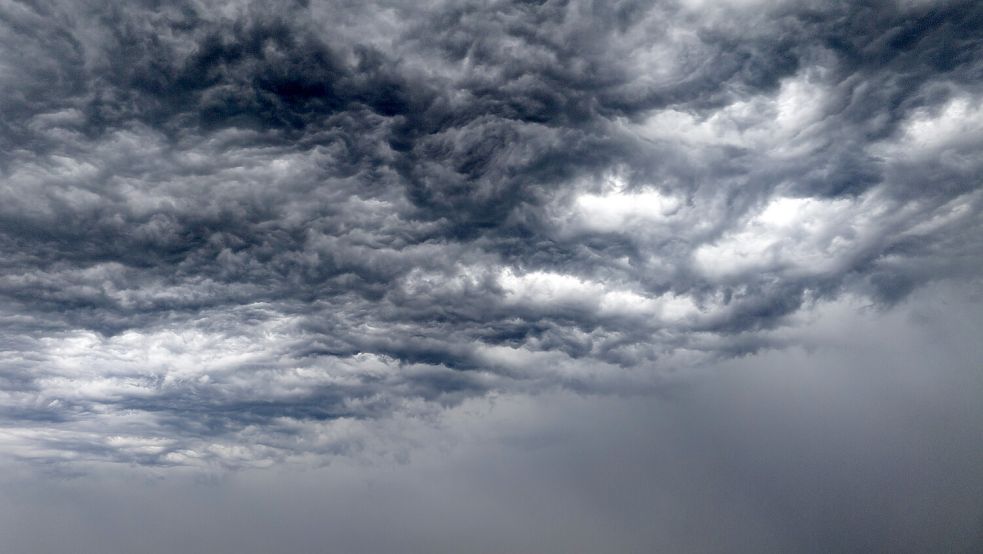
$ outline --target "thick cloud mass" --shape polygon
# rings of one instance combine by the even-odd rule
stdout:
[[[438,425],[425,418],[386,417],[360,421],[374,428],[373,441],[318,468],[284,464],[271,468],[228,471],[116,464],[88,469],[83,478],[39,478],[21,464],[0,464],[0,551],[35,554],[123,554],[319,552],[435,554],[560,553],[850,554],[860,552],[979,554],[983,545],[983,419],[980,327],[983,323],[983,288],[940,283],[921,288],[890,310],[860,310],[864,300],[843,298],[820,307],[808,326],[786,327],[789,337],[807,348],[773,349],[688,372],[684,386],[659,389],[659,395],[583,395],[567,390],[471,397],[445,410]]]
[[[63,462],[118,461],[149,465],[235,467],[358,450],[358,425],[395,414],[423,415],[477,396],[568,388],[585,392],[637,392],[657,388],[695,365],[795,343],[783,330],[804,323],[816,307],[845,296],[882,306],[896,303],[929,281],[973,277],[983,262],[983,32],[983,5],[978,2],[585,1],[405,2],[98,1],[17,0],[0,3],[0,437],[13,456],[61,467]]]

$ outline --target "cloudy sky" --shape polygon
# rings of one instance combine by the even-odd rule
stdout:
[[[0,550],[13,553],[236,552],[979,552],[983,545],[983,177],[983,4],[974,1],[586,0],[492,1],[0,0]]]

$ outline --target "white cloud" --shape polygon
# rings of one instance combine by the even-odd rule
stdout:
[[[499,282],[506,293],[506,301],[512,304],[537,306],[543,308],[571,308],[591,311],[602,317],[639,317],[652,323],[659,322],[682,323],[699,315],[700,311],[694,301],[687,296],[668,293],[658,296],[650,296],[627,289],[618,289],[600,282],[560,273],[538,271],[519,274],[505,268],[499,275]]]
[[[772,158],[780,159],[806,155],[823,143],[815,134],[825,115],[830,94],[823,69],[813,67],[783,80],[779,90],[772,94],[762,94],[741,99],[704,115],[672,108],[656,111],[641,123],[625,123],[626,129],[646,139],[684,145],[689,149],[726,146],[750,149]]]
[[[757,271],[775,271],[792,275],[822,274],[836,270],[871,243],[882,238],[879,232],[893,223],[898,215],[890,210],[874,192],[858,199],[775,198],[756,214],[746,220],[744,224],[712,244],[703,245],[693,252],[693,261],[698,270],[710,278],[723,279]]]

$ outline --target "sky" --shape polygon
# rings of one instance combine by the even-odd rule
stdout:
[[[0,551],[15,553],[485,552],[980,552],[983,548],[983,345],[983,4],[971,1],[892,0],[865,2],[753,0],[599,1],[0,0]]]

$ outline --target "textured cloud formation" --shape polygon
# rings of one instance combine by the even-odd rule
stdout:
[[[864,299],[845,297],[816,309],[809,326],[785,327],[789,338],[808,348],[773,349],[688,372],[684,386],[660,390],[660,396],[584,395],[561,389],[544,393],[473,396],[446,410],[438,426],[429,420],[387,416],[373,421],[375,440],[319,469],[288,464],[257,470],[228,471],[120,465],[89,469],[81,479],[37,478],[21,464],[0,464],[0,551],[59,554],[211,552],[245,554],[336,551],[354,554],[396,551],[407,554],[661,552],[816,554],[869,552],[977,554],[983,545],[983,419],[980,327],[983,323],[983,287],[939,283],[923,287],[889,310],[861,310]]]
[[[890,305],[929,281],[974,275],[983,257],[983,103],[983,9],[978,2],[421,2],[69,2],[38,0],[0,3],[0,352],[0,438],[15,456],[43,462],[107,460],[153,465],[247,465],[356,449],[359,424],[396,413],[421,414],[480,395],[566,387],[589,392],[647,390],[687,366],[789,344],[782,331],[815,307],[847,294]]]

